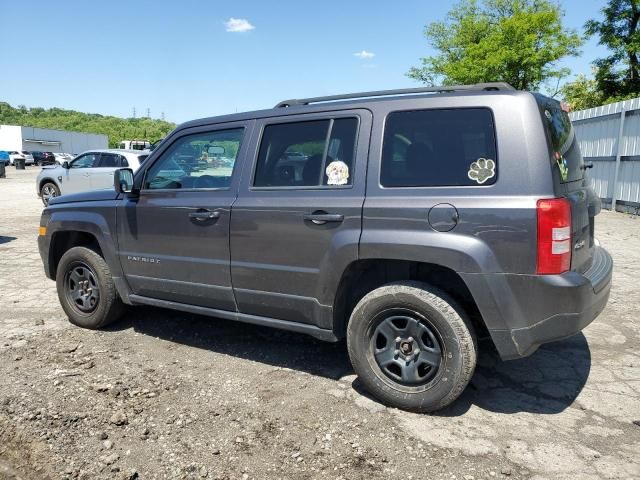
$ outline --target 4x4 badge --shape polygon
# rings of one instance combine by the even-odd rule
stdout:
[[[491,159],[480,158],[475,161],[471,163],[468,173],[468,178],[475,181],[479,184],[483,184],[484,183],[491,178],[495,177],[495,162]]]

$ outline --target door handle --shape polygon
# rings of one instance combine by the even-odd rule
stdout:
[[[310,214],[304,214],[302,218],[306,221],[310,221],[316,225],[320,225],[324,224],[328,222],[341,222],[344,220],[344,216],[341,214],[332,214],[325,212],[321,211],[317,211]]]
[[[220,217],[220,212],[218,211],[203,210],[199,210],[194,212],[190,212],[188,215],[190,219],[200,222],[204,222],[216,220]]]

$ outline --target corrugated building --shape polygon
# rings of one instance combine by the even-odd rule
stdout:
[[[77,154],[87,150],[108,148],[108,139],[106,135],[29,127],[9,125],[0,125],[0,150],[15,151],[44,151]]]

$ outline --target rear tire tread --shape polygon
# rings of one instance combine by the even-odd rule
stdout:
[[[476,366],[478,347],[471,323],[466,317],[463,310],[445,293],[425,283],[414,281],[403,281],[386,285],[372,291],[363,297],[353,310],[347,329],[347,343],[349,356],[356,372],[367,389],[384,403],[391,406],[418,412],[431,412],[444,408],[458,398],[470,381]],[[394,300],[401,296],[413,297],[421,303],[434,309],[444,318],[453,331],[452,339],[459,350],[460,368],[452,372],[448,379],[451,389],[442,397],[431,402],[424,394],[420,399],[419,394],[407,393],[383,383],[368,363],[365,353],[361,351],[354,337],[361,334],[362,325],[357,328],[359,322],[368,322],[363,316],[368,305],[384,297]]]

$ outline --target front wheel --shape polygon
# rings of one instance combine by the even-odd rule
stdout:
[[[124,310],[124,306],[117,292],[108,266],[102,257],[93,250],[86,247],[73,247],[62,256],[58,265],[56,275],[56,283],[59,300],[71,323],[84,328],[93,329],[98,329],[118,319]]]
[[[356,306],[352,313],[347,330],[347,343],[350,358],[355,371],[362,383],[369,392],[389,406],[419,412],[429,412],[441,409],[453,402],[467,386],[474,372],[477,358],[477,345],[474,333],[462,310],[443,292],[419,282],[399,282],[383,286],[367,294]]]
[[[60,191],[56,184],[50,182],[46,182],[41,188],[40,192],[42,201],[44,206],[48,206],[50,199],[55,197],[60,196]]]

